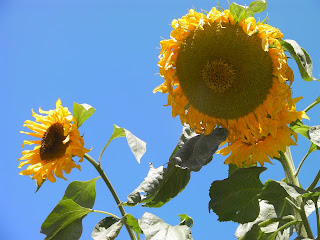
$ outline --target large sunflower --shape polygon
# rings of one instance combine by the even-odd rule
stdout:
[[[22,147],[25,145],[36,145],[33,150],[26,150],[22,152],[22,157],[18,160],[22,160],[18,168],[20,168],[27,164],[30,164],[27,169],[20,172],[21,175],[32,175],[31,177],[36,180],[36,181],[39,186],[47,179],[52,182],[56,181],[55,175],[66,180],[62,170],[66,173],[69,174],[72,168],[77,168],[81,170],[80,165],[76,164],[72,159],[73,156],[78,156],[82,162],[84,154],[90,151],[84,147],[84,142],[78,131],[76,121],[67,108],[61,106],[61,101],[59,98],[56,103],[56,109],[47,111],[39,110],[40,114],[46,114],[46,116],[39,115],[32,111],[32,114],[38,123],[29,120],[25,121],[24,126],[35,132],[20,132],[41,139],[32,141],[26,140],[23,143]]]
[[[227,140],[228,146],[220,150],[220,154],[225,155],[232,154],[226,159],[225,164],[232,163],[241,166],[259,163],[270,162],[269,158],[279,157],[279,151],[285,151],[286,146],[296,144],[291,137],[293,133],[287,125],[291,122],[301,118],[306,114],[301,111],[296,111],[295,103],[300,99],[292,99],[290,87],[293,80],[293,72],[287,64],[287,58],[279,42],[283,35],[278,29],[266,24],[259,23],[252,17],[236,22],[228,10],[221,12],[214,8],[206,15],[192,10],[180,19],[172,21],[171,39],[160,41],[161,49],[159,57],[160,74],[164,79],[164,83],[154,89],[154,92],[168,93],[168,105],[172,106],[172,117],[179,115],[182,123],[187,123],[198,133],[209,134],[217,125],[228,129],[229,135]]]

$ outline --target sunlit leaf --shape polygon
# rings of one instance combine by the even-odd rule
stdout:
[[[178,215],[180,218],[180,225],[186,225],[191,228],[193,225],[193,219],[189,216],[186,214],[182,214]]]
[[[297,42],[293,40],[287,39],[286,40],[278,39],[278,40],[282,46],[283,49],[290,52],[290,54],[297,64],[302,78],[306,81],[319,80],[319,79],[314,78],[312,74],[313,67],[311,58],[305,49],[301,48]]]
[[[112,217],[107,217],[103,219],[94,227],[94,229],[92,233],[92,238],[95,240],[114,240],[118,235],[123,225],[122,221],[118,219],[116,219]]]
[[[193,240],[190,228],[186,225],[182,225],[172,226],[164,222],[163,220],[156,216],[150,213],[144,213],[140,221],[139,220],[139,224],[145,236],[145,240]]]
[[[209,195],[211,199],[209,203],[209,209],[211,209],[219,216],[218,221],[229,221],[231,220],[236,222],[243,223],[249,222],[255,220],[258,216],[260,211],[258,197],[257,195],[261,193],[263,186],[258,176],[267,168],[259,167],[253,167],[251,168],[237,169],[234,173],[227,178],[221,181],[214,181],[211,186]]]
[[[320,147],[320,125],[316,125],[318,126],[314,126],[310,127],[307,133],[309,138],[313,143],[319,147]]]
[[[73,108],[73,116],[76,118],[77,122],[77,126],[78,128],[94,113],[96,109],[89,105],[84,103],[85,104],[82,104],[74,103]]]
[[[177,152],[173,157],[176,161],[178,166],[184,169],[188,169],[192,171],[198,171],[205,165],[209,163],[212,159],[213,155],[217,150],[220,144],[225,141],[228,135],[228,131],[223,128],[216,128],[208,135],[198,135],[194,137],[189,139]]]
[[[60,201],[49,215],[44,222],[41,227],[41,233],[47,234],[46,240],[52,239],[57,240],[72,240],[77,239],[81,236],[82,230],[82,221],[81,223],[82,218],[92,211],[91,209],[82,207],[70,199]],[[71,228],[68,226],[73,223],[77,223]]]
[[[229,9],[231,14],[234,18],[236,22],[240,22],[241,20],[246,18],[251,17],[256,13],[258,13],[263,12],[266,8],[267,4],[265,0],[261,0],[259,1],[255,1],[251,2],[249,6],[243,6],[238,4],[234,2],[229,5]]]
[[[124,219],[125,219],[126,222],[129,227],[136,232],[141,234],[142,232],[142,231],[139,225],[138,220],[139,219],[137,219],[130,214],[126,214]]]
[[[110,138],[107,144],[108,144],[113,140],[120,137],[126,137],[128,144],[138,163],[140,163],[140,161],[141,157],[145,154],[146,150],[146,143],[134,135],[128,130],[124,128],[122,128],[116,125],[114,125],[114,129],[113,133]]]
[[[184,127],[178,143],[170,157],[167,167],[162,166],[158,168],[154,168],[151,163],[150,168],[148,175],[144,180],[127,198],[127,202],[122,204],[129,206],[134,206],[140,203],[146,203],[142,206],[153,207],[160,207],[167,202],[173,198],[185,188],[188,183],[190,179],[190,170],[186,169],[182,169],[176,166],[176,161],[172,157],[188,140],[196,135],[192,129],[188,127]]]
[[[87,181],[77,181],[71,182],[68,186],[62,199],[62,200],[71,199],[78,204],[83,207],[92,208],[94,204],[96,195],[95,187],[96,181],[99,178],[94,178],[94,179]]]
[[[300,134],[308,139],[309,139],[309,138],[307,133],[310,127],[306,125],[305,125],[299,120],[296,121],[291,123],[290,126],[291,130],[293,130],[295,132]]]

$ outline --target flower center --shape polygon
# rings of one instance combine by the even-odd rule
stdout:
[[[214,60],[210,62],[208,61],[202,71],[202,77],[205,83],[208,87],[212,89],[216,92],[224,92],[231,87],[233,82],[234,82],[235,76],[235,72],[232,67],[222,60]]]
[[[222,119],[237,119],[245,116],[254,111],[257,107],[263,103],[272,87],[274,77],[273,74],[274,68],[271,56],[262,47],[262,40],[255,34],[250,36],[246,34],[240,26],[228,24],[224,26],[218,23],[213,22],[195,30],[188,36],[180,46],[176,62],[176,75],[179,80],[179,84],[190,105],[200,112],[210,117]]]
[[[62,157],[65,153],[70,141],[66,142],[67,143],[64,142],[66,138],[64,135],[64,131],[63,126],[61,123],[55,123],[49,127],[42,138],[40,150],[40,156],[42,160],[47,160],[49,161]]]

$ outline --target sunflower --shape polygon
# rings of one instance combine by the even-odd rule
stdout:
[[[229,132],[226,142],[229,145],[218,152],[223,155],[231,155],[226,159],[225,164],[233,163],[240,167],[252,165],[258,162],[262,165],[266,162],[270,162],[269,158],[279,157],[279,151],[285,151],[286,146],[294,145],[295,141],[290,137],[296,134],[287,126],[291,122],[306,116],[303,111],[296,111],[295,103],[302,98],[292,99],[291,86],[294,77],[291,69],[287,64],[287,57],[278,40],[284,35],[277,29],[269,25],[258,22],[252,17],[236,22],[228,9],[222,12],[214,8],[206,15],[191,9],[188,14],[177,20],[173,20],[171,24],[173,28],[169,39],[160,41],[161,48],[159,58],[160,75],[164,78],[164,82],[153,90],[156,92],[168,93],[168,105],[172,105],[172,112],[173,118],[179,114],[182,124],[188,123],[198,133],[210,134],[217,126],[227,128]]]
[[[21,175],[31,175],[32,179],[36,179],[37,185],[40,187],[44,180],[48,179],[52,182],[56,181],[54,175],[67,180],[63,175],[63,171],[68,174],[70,173],[72,168],[77,168],[81,170],[80,165],[76,164],[72,159],[73,156],[79,156],[82,163],[84,154],[90,151],[84,147],[84,141],[77,128],[76,119],[71,114],[66,107],[61,106],[61,101],[59,98],[56,103],[56,109],[47,111],[43,111],[40,107],[38,111],[42,114],[46,114],[46,116],[38,115],[32,109],[32,115],[36,118],[36,122],[28,120],[25,121],[23,126],[35,132],[20,132],[41,139],[32,141],[24,140],[22,147],[25,145],[36,145],[33,150],[28,150],[22,151],[22,157],[18,160],[21,160],[19,167],[20,168],[27,164],[30,164],[27,169],[20,172]]]

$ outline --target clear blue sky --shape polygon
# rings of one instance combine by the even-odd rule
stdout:
[[[1,209],[0,228],[0,239],[43,239],[44,235],[40,234],[40,226],[47,216],[62,197],[68,184],[75,180],[88,180],[98,176],[94,168],[84,160],[81,171],[75,169],[67,176],[68,182],[58,178],[56,183],[46,182],[40,191],[35,194],[35,183],[27,176],[20,176],[17,159],[21,157],[21,145],[26,136],[19,133],[25,120],[32,119],[31,112],[32,107],[36,112],[39,106],[46,110],[55,108],[56,99],[61,98],[63,105],[72,109],[73,102],[88,103],[98,110],[79,130],[84,135],[85,146],[93,149],[90,154],[96,159],[102,148],[112,133],[114,124],[128,129],[147,143],[147,152],[138,165],[124,139],[116,139],[105,153],[103,160],[103,166],[119,195],[121,200],[125,201],[127,195],[137,187],[147,174],[150,161],[157,167],[166,163],[178,140],[182,127],[178,118],[171,118],[171,108],[162,106],[166,103],[166,95],[152,93],[153,88],[162,82],[157,65],[160,39],[170,37],[172,19],[179,18],[187,13],[188,9],[208,10],[217,5],[217,1],[211,0],[136,0],[132,1],[80,0],[0,0],[0,76],[2,88],[0,97],[2,111],[0,121],[2,128],[1,144],[2,154],[0,200]],[[174,199],[159,209],[151,209],[139,207],[125,209],[139,219],[146,210],[156,215],[174,226],[180,222],[177,214],[187,213],[196,221],[192,229],[194,239],[234,239],[234,234],[237,224],[217,222],[217,215],[208,212],[209,195],[208,191],[212,181],[227,178],[227,167],[223,163],[225,158],[215,155],[213,161],[199,172],[192,174],[190,183],[185,190]],[[314,62],[314,74],[317,78],[320,72],[319,19],[320,2],[316,0],[300,1],[294,0],[269,1],[266,13],[259,15],[263,20],[267,12],[270,18],[269,24],[279,28],[284,34],[284,39],[294,39],[309,52]],[[289,61],[295,73],[295,81],[293,85],[293,96],[305,96],[298,104],[298,109],[303,109],[319,95],[319,82],[306,83],[301,78],[293,61]],[[100,178],[97,182],[97,196],[94,209],[108,211],[120,215],[111,196]],[[318,170],[320,153],[315,151],[302,168],[300,178],[304,188],[310,184]],[[83,221],[84,228],[82,239],[90,239],[92,230],[96,223],[106,215],[91,213]],[[268,170],[262,174],[262,180],[272,179],[281,180],[284,175],[277,161],[273,161],[274,165],[267,164]],[[299,136],[299,146],[292,148],[296,165],[306,152],[307,142]],[[310,112],[311,122],[305,121],[308,125],[319,125],[319,107]],[[118,239],[123,240],[128,239],[127,231],[123,228]],[[312,228],[315,229],[315,214],[311,214]],[[221,6],[227,8],[227,0],[220,0]],[[237,1],[241,5],[251,1]]]

